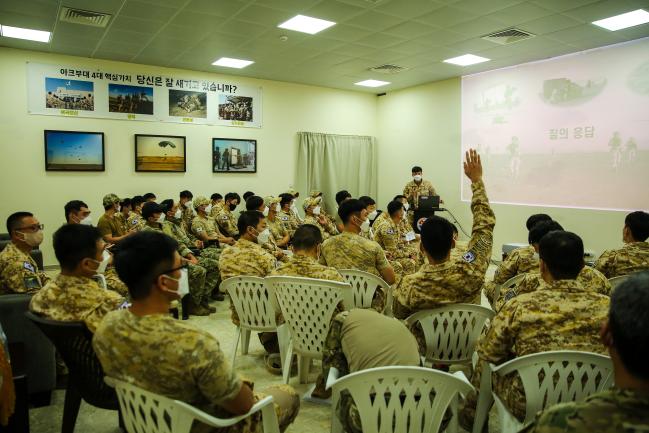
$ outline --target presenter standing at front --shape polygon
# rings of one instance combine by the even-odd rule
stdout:
[[[430,197],[437,195],[432,183],[426,180],[423,180],[422,174],[423,172],[422,168],[418,166],[414,166],[412,169],[412,180],[405,185],[403,192],[403,194],[406,198],[408,202],[408,207],[407,212],[408,220],[411,226],[413,225],[414,213],[418,209],[419,201],[419,197],[424,196]]]

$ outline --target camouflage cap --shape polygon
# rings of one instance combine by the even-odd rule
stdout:
[[[312,190],[310,193],[310,197],[314,198],[319,196],[323,193],[321,191],[317,190]]]
[[[113,204],[118,203],[122,200],[116,195],[117,194],[112,193],[105,195],[103,198],[103,207],[110,206]]]
[[[305,210],[309,208],[311,206],[316,206],[319,204],[319,200],[316,198],[311,197],[306,199],[305,199],[303,203],[303,209]]]
[[[268,196],[266,197],[264,197],[264,203],[267,207],[268,206],[271,204],[279,203],[281,202],[281,198],[280,197]]]
[[[211,203],[209,199],[203,196],[198,196],[200,197],[195,198],[192,202],[194,209],[199,209],[197,208],[204,205],[208,205]]]
[[[299,192],[297,190],[291,187],[291,188],[288,189],[287,193],[294,196]]]

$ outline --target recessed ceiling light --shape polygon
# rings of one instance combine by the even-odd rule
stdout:
[[[638,9],[627,13],[592,22],[593,24],[611,31],[614,31],[635,26],[649,22],[649,12],[642,9]]]
[[[298,15],[278,25],[279,28],[282,28],[311,34],[315,34],[336,24],[337,23],[325,20],[302,15]]]
[[[212,63],[212,65],[226,67],[235,68],[239,69],[244,68],[255,62],[253,61],[223,57]]]
[[[378,87],[390,84],[390,82],[383,81],[377,80],[370,79],[366,80],[354,83],[356,85],[368,87]]]
[[[443,62],[448,63],[454,64],[462,66],[466,66],[480,63],[490,61],[490,59],[470,54],[466,54],[461,56],[444,60]]]
[[[5,37],[22,39],[40,42],[48,43],[50,40],[51,32],[38,30],[28,29],[3,25],[0,25],[0,32],[1,36]]]

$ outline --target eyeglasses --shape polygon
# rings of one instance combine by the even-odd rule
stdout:
[[[176,268],[171,269],[160,273],[159,275],[168,274],[169,274],[176,271],[184,269],[188,269],[188,264],[186,263]]]
[[[36,232],[40,230],[43,230],[45,226],[42,224],[35,224],[35,225],[20,227],[13,230],[18,231],[22,231],[26,230],[32,232]]]

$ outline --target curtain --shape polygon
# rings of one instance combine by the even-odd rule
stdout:
[[[377,199],[377,148],[375,138],[370,136],[337,135],[308,132],[298,132],[299,142],[297,164],[297,189],[306,196],[313,190],[321,190],[324,196],[325,207],[329,213],[335,213],[336,206],[335,195],[338,191],[345,189],[355,198],[364,195]]]

